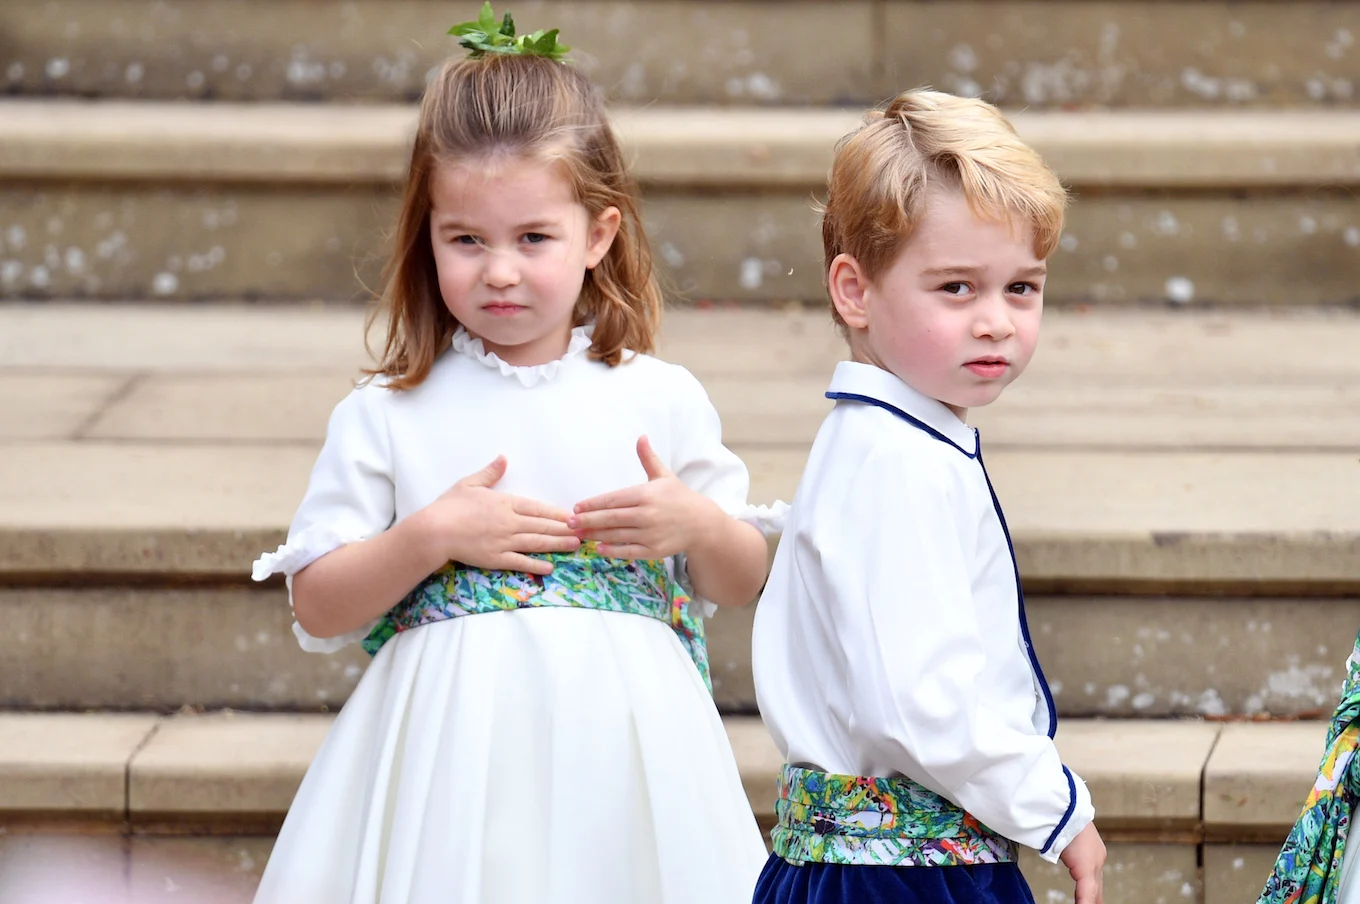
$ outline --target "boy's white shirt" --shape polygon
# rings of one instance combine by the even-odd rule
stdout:
[[[1095,815],[1083,780],[1063,766],[1051,737],[1056,718],[1050,693],[1027,643],[1013,552],[980,458],[978,435],[943,404],[920,394],[885,369],[842,361],[827,393],[838,401],[818,432],[754,620],[753,668],[760,711],[780,750],[791,764],[837,774],[908,777],[954,801],[991,829],[1035,849],[1051,863]]]

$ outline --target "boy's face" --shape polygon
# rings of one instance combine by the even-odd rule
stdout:
[[[1038,340],[1046,267],[1035,255],[1030,230],[976,217],[959,191],[939,190],[930,197],[926,215],[895,261],[875,279],[859,281],[860,303],[847,319],[855,358],[887,369],[916,390],[946,404],[962,418],[968,408],[990,404],[1028,365]],[[837,302],[843,317],[847,314],[844,304]]]

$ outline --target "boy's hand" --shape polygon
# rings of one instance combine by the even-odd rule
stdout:
[[[522,572],[545,575],[553,571],[551,563],[529,557],[526,553],[574,552],[581,543],[567,524],[567,513],[539,501],[511,496],[491,489],[504,476],[507,466],[505,457],[498,457],[490,465],[458,482],[418,514],[424,532],[442,561],[455,561],[478,568]]]
[[[685,486],[659,459],[645,436],[637,442],[637,453],[648,479],[646,483],[606,493],[577,504],[567,523],[584,540],[598,541],[600,555],[617,558],[659,560],[691,549],[705,534],[705,526],[724,514],[715,503]]]
[[[1090,823],[1069,843],[1060,856],[1060,860],[1068,869],[1070,875],[1076,884],[1075,895],[1075,904],[1103,904],[1103,868],[1106,858],[1106,848],[1094,824]]]

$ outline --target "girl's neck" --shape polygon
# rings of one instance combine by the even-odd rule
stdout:
[[[469,335],[480,340],[485,351],[496,356],[507,364],[517,367],[530,367],[546,364],[560,359],[566,355],[571,341],[572,327],[569,322],[560,330],[555,330],[536,339],[518,345],[500,345],[489,341],[484,337],[469,331]]]

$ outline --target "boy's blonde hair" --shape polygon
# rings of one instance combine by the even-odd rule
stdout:
[[[458,324],[441,299],[430,236],[431,179],[440,165],[488,166],[505,155],[557,164],[592,219],[611,206],[622,213],[618,233],[603,260],[587,273],[574,314],[574,325],[595,322],[591,356],[612,366],[620,363],[626,350],[644,354],[653,351],[662,302],[638,208],[638,190],[608,119],[600,91],[576,67],[539,56],[492,55],[446,61],[430,80],[421,105],[405,189],[381,300],[369,321],[386,312],[388,329],[380,364],[366,373],[387,376],[390,389],[412,389],[426,378],[436,357],[446,349]]]
[[[1067,195],[1056,175],[1033,149],[1024,143],[997,108],[984,101],[921,88],[900,94],[885,109],[868,112],[861,127],[842,138],[837,144],[823,211],[824,279],[836,255],[844,253],[854,257],[871,280],[889,267],[925,215],[928,192],[937,185],[961,191],[979,217],[1013,222],[1032,231],[1036,258],[1046,259],[1060,240]]]

